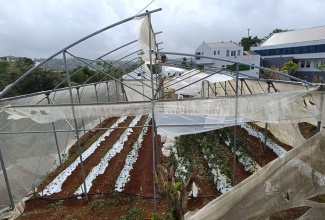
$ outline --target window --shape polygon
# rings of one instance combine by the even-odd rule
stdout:
[[[318,60],[314,60],[314,68],[317,68],[318,66]]]
[[[200,52],[196,52],[195,55],[201,55]],[[200,60],[200,57],[195,57],[196,60]]]
[[[300,63],[301,65],[300,66],[301,68],[305,68],[305,61],[301,61]]]
[[[240,56],[241,52],[241,50],[238,50],[237,52],[237,56]]]
[[[214,55],[216,55],[216,51],[214,51]]]
[[[220,51],[218,51],[218,55],[220,55]]]
[[[318,45],[301,46],[291,47],[281,48],[271,49],[261,50],[259,51],[255,51],[256,53],[261,55],[262,56],[278,55],[295,54],[314,53],[316,53],[325,52],[325,44],[320,44]]]
[[[226,50],[226,56],[229,57],[229,50]]]
[[[311,62],[310,61],[306,61],[306,68],[310,68],[310,64]]]
[[[254,66],[251,66],[251,69],[254,69]],[[251,64],[254,65],[256,64]]]
[[[231,56],[236,56],[236,51],[234,50],[231,51]]]
[[[324,65],[325,64],[325,60],[321,60],[321,65]]]

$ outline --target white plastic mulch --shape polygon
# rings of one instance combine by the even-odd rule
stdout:
[[[76,168],[80,162],[80,157],[78,157],[72,164],[63,171],[48,185],[44,188],[45,189],[38,194],[41,196],[46,195],[50,195],[54,193],[57,193],[61,191],[62,185],[64,182],[71,174]],[[89,157],[97,148],[97,147],[101,145],[99,144],[106,139],[104,138],[110,135],[110,134],[117,125],[122,122],[128,117],[125,116],[121,116],[111,127],[111,129],[109,129],[102,135],[98,138],[98,140],[93,143],[86,151],[82,153],[82,159],[83,161]]]

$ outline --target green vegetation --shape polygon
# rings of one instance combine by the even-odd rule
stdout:
[[[69,86],[68,85],[65,71],[45,70],[47,69],[39,68],[19,83],[10,91],[5,95],[8,97],[50,90],[54,89],[58,84],[60,88]],[[71,79],[71,85],[74,86],[85,83],[95,83],[101,81],[116,79],[121,79],[124,74],[137,68],[139,64],[118,67],[114,67],[113,63],[101,62],[97,62],[97,67],[102,70],[100,71],[95,70],[88,67],[82,67],[78,66],[70,71]],[[34,67],[35,63],[29,58],[19,58],[16,63],[10,63],[6,61],[0,61],[0,92],[7,86],[15,81],[30,69]]]
[[[229,181],[231,180],[232,172],[228,165],[228,159],[229,153],[227,149],[221,145],[223,141],[221,138],[221,133],[226,131],[223,129],[218,129],[220,130],[211,131],[197,134],[183,135],[176,138],[175,145],[179,159],[177,162],[176,158],[176,154],[172,156],[169,162],[170,166],[172,164],[177,167],[176,172],[177,176],[183,180],[187,180],[192,174],[195,168],[200,164],[205,161],[209,162],[213,168],[217,168],[221,170],[222,174],[226,175],[229,179]]]
[[[243,46],[243,50],[245,51],[249,51],[251,47],[253,47],[254,45],[254,47],[259,45],[262,41],[262,39],[260,39],[256,36],[252,38],[251,36],[247,37],[243,37],[240,42],[240,45]]]
[[[143,219],[143,210],[142,208],[134,207],[132,209],[127,212],[127,214],[121,217],[120,220],[139,220]]]
[[[317,69],[322,71],[325,72],[325,64],[323,64],[321,65],[315,68],[317,68]]]
[[[289,74],[293,74],[295,73],[297,68],[298,68],[298,64],[293,62],[294,61],[289,61],[285,63],[284,64],[284,65],[282,69],[283,70],[287,70]]]
[[[216,130],[197,134],[183,135],[176,138],[175,143],[175,147],[177,151],[177,155],[172,155],[168,163],[171,166],[177,167],[175,173],[184,183],[193,173],[195,168],[200,164],[205,161],[210,164],[210,169],[220,170],[221,174],[226,176],[229,184],[231,183],[232,175],[232,170],[228,162],[232,154],[224,145],[226,143],[231,149],[234,144],[233,133],[233,129],[229,128],[225,128]],[[237,133],[236,145],[238,152],[238,158],[252,158],[250,151],[242,133]],[[211,172],[210,176],[206,177],[209,182],[213,184],[217,184],[218,180],[214,181],[214,176]],[[252,160],[248,162],[247,167],[256,165],[256,162]],[[176,157],[180,158],[177,161]]]
[[[64,73],[56,73],[48,70],[38,69],[31,75],[27,77],[9,92],[6,97],[13,96],[31,93],[44,90],[48,90],[55,87],[64,77]],[[11,64],[5,61],[0,62],[0,92],[8,85],[12,83],[30,69],[34,66],[34,62],[28,58],[21,58],[15,64]]]
[[[95,215],[98,217],[102,215],[104,211],[109,209],[111,207],[117,207],[122,205],[131,204],[135,199],[136,198],[126,197],[121,197],[117,191],[113,190],[112,190],[108,192],[108,193],[110,197],[106,199],[95,199],[92,203],[90,207],[90,211],[91,210],[93,214],[93,219]],[[128,211],[127,215],[123,217],[120,218],[122,219],[142,219],[142,216],[143,210],[136,207],[133,207],[132,209]]]

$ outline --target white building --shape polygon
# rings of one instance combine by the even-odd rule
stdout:
[[[282,68],[284,63],[288,61],[299,63],[297,71],[294,76],[310,81],[325,80],[324,73],[315,68],[325,63],[325,26],[318,26],[320,27],[315,27],[278,33],[275,33],[259,46],[250,49],[261,56],[263,61],[263,66],[268,67],[273,67]]]
[[[242,62],[259,66],[260,64],[260,55],[250,55],[243,51],[243,47],[234,42],[207,43],[203,42],[197,49],[195,54],[198,55],[207,56],[217,58],[225,59]],[[225,68],[230,66],[235,63],[229,62],[216,60],[203,58],[196,58],[196,63],[202,65],[207,66],[211,66],[219,68]],[[258,72],[260,71],[255,68],[243,65],[240,65],[239,70],[240,68],[240,73],[244,76],[255,77],[259,77]],[[235,67],[229,69],[235,70]]]

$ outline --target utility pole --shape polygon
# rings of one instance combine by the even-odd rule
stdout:
[[[247,29],[248,33],[248,39],[249,37],[249,31],[252,29],[249,28]]]

